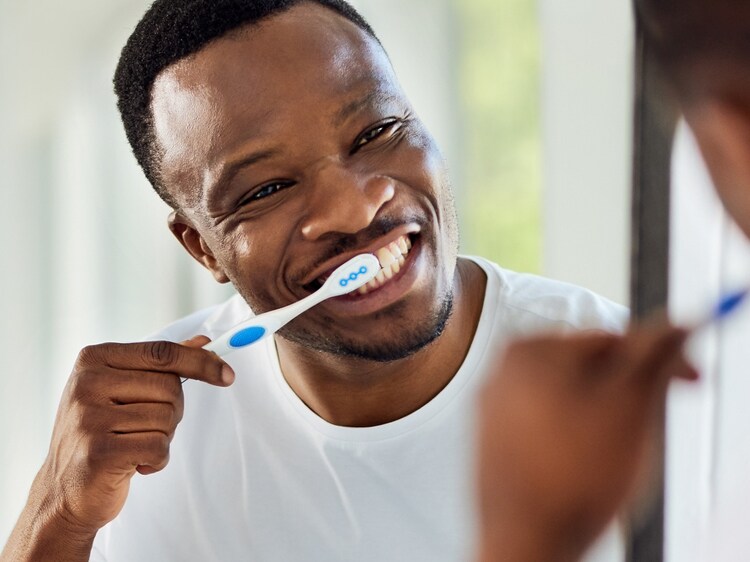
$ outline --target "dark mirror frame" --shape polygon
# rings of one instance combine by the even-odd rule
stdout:
[[[635,73],[635,105],[634,122],[630,300],[633,320],[637,321],[653,311],[666,308],[668,301],[669,273],[671,152],[678,115],[674,106],[670,101],[664,81],[640,26],[636,24]],[[657,463],[649,486],[630,514],[625,559],[629,562],[660,562],[664,561],[665,497],[664,493],[665,441],[665,416],[662,416],[661,432],[654,444]]]

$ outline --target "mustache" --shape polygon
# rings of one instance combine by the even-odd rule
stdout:
[[[414,213],[405,216],[397,217],[386,216],[377,218],[365,229],[353,234],[329,234],[330,240],[330,245],[316,261],[298,275],[296,279],[305,279],[325,262],[343,253],[366,246],[373,241],[387,234],[398,227],[407,224],[416,224],[423,229],[429,222],[424,216]]]

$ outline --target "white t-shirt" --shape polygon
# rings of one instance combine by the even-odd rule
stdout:
[[[98,534],[91,560],[113,562],[217,561],[290,562],[467,562],[472,556],[476,528],[474,502],[474,401],[479,388],[493,366],[497,351],[511,338],[540,331],[600,329],[620,332],[628,317],[625,309],[584,289],[534,276],[512,273],[479,258],[473,258],[488,276],[484,305],[475,337],[464,363],[448,385],[432,401],[406,417],[381,426],[364,428],[336,427],[317,416],[295,394],[284,379],[272,339],[233,353],[227,359],[237,373],[235,385],[224,389],[192,381],[185,383],[185,414],[172,444],[169,467],[153,476],[135,475],[125,507],[119,516]],[[191,315],[167,328],[157,337],[177,341],[202,333],[213,338],[251,314],[238,295],[220,306]]]

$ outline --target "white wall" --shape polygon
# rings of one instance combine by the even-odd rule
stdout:
[[[542,107],[544,164],[543,197],[543,270],[545,275],[583,285],[624,304],[628,303],[632,112],[633,20],[629,0],[540,0],[543,72],[542,79]]]

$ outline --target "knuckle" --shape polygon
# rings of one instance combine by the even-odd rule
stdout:
[[[166,430],[171,428],[175,425],[174,420],[176,416],[176,409],[174,405],[170,403],[165,403],[161,404],[155,405],[144,411],[140,416],[141,419],[148,420],[149,427],[160,430]]]
[[[147,445],[150,451],[151,451],[160,459],[168,457],[170,446],[170,442],[169,435],[161,432],[154,432],[150,438]]]
[[[106,362],[107,356],[117,352],[122,345],[123,344],[109,343],[103,343],[88,345],[81,349],[78,355],[77,360],[80,365],[97,365]]]
[[[151,466],[154,472],[158,472],[164,469],[168,465],[169,459],[169,454],[168,451],[165,455],[154,461],[154,462]]]
[[[175,375],[171,375],[159,378],[159,383],[163,390],[174,399],[178,399],[182,392],[182,387],[179,376]]]
[[[88,365],[94,363],[99,354],[100,345],[88,345],[81,349],[78,355],[77,360],[78,365]]]
[[[70,396],[74,402],[84,402],[90,395],[93,383],[94,375],[90,370],[86,369],[74,371],[68,382],[68,391]]]
[[[169,435],[165,434],[161,434],[159,446],[163,457],[168,458],[169,457],[170,449],[171,444]]]
[[[164,341],[157,341],[155,342],[151,342],[145,346],[144,350],[146,360],[161,367],[167,366],[173,363],[177,354],[175,345],[170,342]]]
[[[182,421],[184,413],[184,408],[182,404],[183,403],[179,403],[174,406],[173,424],[175,427]]]
[[[165,405],[165,417],[167,422],[167,426],[171,427],[176,424],[178,413],[176,405],[171,403]]]

